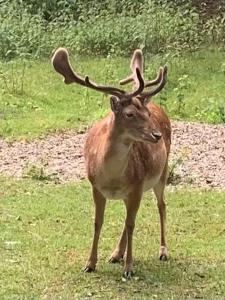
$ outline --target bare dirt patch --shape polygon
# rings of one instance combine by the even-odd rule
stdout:
[[[195,123],[179,122],[173,122],[173,134],[172,139],[171,160],[173,161],[181,157],[181,162],[176,171],[180,175],[182,183],[189,183],[196,186],[225,188],[225,125],[212,125]]]
[[[225,127],[222,125],[213,125],[183,122],[172,122],[173,129],[171,155],[170,158],[171,165],[175,166],[174,171],[179,178],[179,184],[187,183],[195,186],[225,188]],[[83,179],[85,175],[83,152],[83,145],[87,134],[78,134],[72,130],[61,133],[47,136],[43,139],[38,139],[31,142],[23,141],[10,144],[0,139],[0,173],[19,178],[23,177],[26,173],[30,166],[39,166],[44,169],[46,174],[54,174],[58,178],[59,182],[65,182]]]

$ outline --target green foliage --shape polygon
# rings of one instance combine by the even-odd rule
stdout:
[[[207,20],[204,25],[204,33],[206,36],[209,44],[212,43],[218,43],[218,41],[221,41],[221,46],[225,39],[225,12],[221,15],[215,16]]]
[[[175,186],[181,183],[181,176],[178,172],[178,168],[183,164],[183,156],[184,155],[180,154],[170,163],[169,168],[169,172],[167,182],[167,184],[170,184]]]
[[[0,71],[0,80],[3,91],[3,93],[5,93],[17,96],[25,94],[24,93],[24,80],[26,68],[26,62],[23,60],[19,63],[20,67],[18,68],[16,63],[11,61],[6,64],[7,68],[3,70]]]
[[[176,99],[177,103],[176,108],[176,112],[175,112],[178,117],[185,117],[184,113],[185,111],[185,96],[190,89],[191,85],[190,79],[189,79],[188,75],[185,74],[178,78],[178,83],[176,88],[174,88],[174,91],[176,95]]]
[[[222,122],[225,123],[225,104],[220,104],[218,107],[219,115]]]
[[[29,178],[34,180],[47,182],[49,181],[53,181],[56,183],[59,181],[57,175],[57,173],[48,173],[46,172],[44,164],[38,164],[40,165],[33,164],[29,164],[24,168],[23,173],[23,178]]]
[[[137,1],[133,0],[125,1],[112,0],[104,1],[74,1],[70,0],[64,1],[53,0],[49,1],[17,0],[7,0],[1,3],[0,18],[0,37],[1,41],[0,58],[9,60],[15,57],[49,57],[54,49],[59,46],[65,46],[80,54],[97,55],[128,55],[137,47],[141,48],[147,53],[172,53],[176,55],[188,51],[193,51],[199,48],[202,44],[212,42],[221,44],[224,40],[224,15],[215,16],[203,22],[198,13],[189,2],[176,7],[169,5],[164,1],[158,5],[155,1],[147,0]]]

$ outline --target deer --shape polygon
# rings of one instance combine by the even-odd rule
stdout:
[[[120,82],[121,86],[132,82],[132,91],[128,92],[120,88],[98,84],[87,77],[83,77],[77,74],[71,66],[67,49],[63,48],[58,48],[53,55],[52,62],[54,69],[63,76],[65,84],[75,83],[102,93],[109,95],[111,110],[106,116],[91,127],[88,133],[84,148],[84,154],[87,176],[91,184],[95,210],[93,239],[89,257],[84,268],[84,272],[95,272],[98,255],[98,244],[104,217],[104,213],[107,199],[123,199],[126,209],[126,217],[121,235],[115,248],[108,262],[115,263],[124,262],[123,272],[122,276],[126,279],[130,279],[133,274],[133,235],[136,217],[144,191],[152,189],[156,197],[159,214],[160,226],[160,238],[159,259],[165,262],[168,258],[168,253],[166,241],[166,208],[164,192],[168,175],[168,160],[171,142],[171,126],[169,118],[161,107],[149,100],[163,89],[167,80],[167,66],[160,67],[155,79],[148,81],[144,81],[143,70],[144,59],[141,49],[134,50],[130,65],[131,74]]]

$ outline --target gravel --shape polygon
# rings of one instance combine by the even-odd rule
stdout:
[[[46,136],[44,139],[37,139],[30,142],[24,141],[9,143],[0,138],[0,173],[18,178],[25,176],[29,173],[29,169],[33,166],[43,170],[45,175],[53,176],[61,183],[79,180],[85,178],[85,173],[83,153],[83,147],[86,136],[86,133],[78,134],[74,131],[67,131],[60,133]],[[179,184],[186,184],[200,187],[225,188],[225,127],[222,125],[213,125],[185,122],[172,122],[173,131],[172,136],[172,143],[170,161],[170,165],[173,167],[174,173],[178,179]]]

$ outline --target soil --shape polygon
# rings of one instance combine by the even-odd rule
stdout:
[[[172,184],[186,184],[205,188],[209,187],[214,188],[225,188],[225,127],[222,125],[213,125],[185,122],[177,122],[172,122],[173,131],[172,136],[172,143],[170,160]],[[9,143],[0,138],[0,173],[19,178],[26,176],[31,173],[29,171],[34,166],[38,169],[42,169],[43,173],[49,178],[55,178],[60,183],[71,181],[76,181],[85,178],[85,173],[83,153],[83,147],[86,136],[86,133],[78,134],[74,131],[67,131],[65,132],[49,135],[42,139],[37,139],[30,142],[24,141]]]

